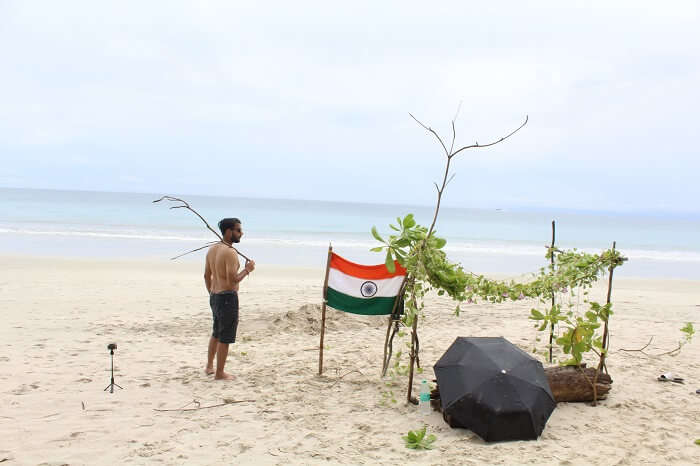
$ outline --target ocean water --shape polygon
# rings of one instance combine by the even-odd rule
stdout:
[[[530,210],[441,208],[436,229],[448,242],[445,249],[450,258],[474,273],[528,274],[545,265],[545,246],[551,242],[551,221],[556,220],[557,246],[595,252],[610,247],[613,241],[630,260],[619,271],[620,276],[700,279],[700,215],[586,212],[562,210]],[[16,189],[0,188],[0,254],[69,257],[146,258],[166,261],[176,255],[217,239],[195,215],[184,209],[169,209],[174,203],[153,203],[162,193],[147,194]],[[433,207],[268,199],[231,198],[188,195],[184,197],[214,228],[221,217],[237,217],[242,220],[244,235],[238,249],[261,264],[324,266],[328,244],[332,243],[334,251],[358,263],[382,263],[383,256],[368,250],[377,244],[369,230],[375,224],[381,233],[388,234],[388,225],[398,216],[413,213],[418,222],[429,227],[433,214]],[[199,251],[177,260],[202,261],[206,251]]]

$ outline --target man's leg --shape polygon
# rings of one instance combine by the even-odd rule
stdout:
[[[216,368],[215,379],[232,380],[233,376],[229,374],[224,372],[224,368],[228,354],[229,347],[229,343],[223,343],[219,342],[217,346],[217,361]]]
[[[214,358],[217,352],[217,346],[219,342],[218,338],[211,336],[209,341],[208,350],[207,364],[205,370],[206,374],[210,375],[216,373],[213,366]]]

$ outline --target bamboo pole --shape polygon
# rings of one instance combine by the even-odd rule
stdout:
[[[323,290],[322,315],[321,328],[319,350],[319,370],[318,374],[321,375],[323,370],[323,356],[324,342],[325,328],[326,314],[327,292],[329,273],[330,263],[332,252],[332,246],[329,242],[329,245],[327,259],[327,265],[325,275]]]
[[[596,371],[593,381],[593,406],[597,406],[597,382],[600,374],[604,366],[607,352],[607,346],[609,345],[608,336],[608,327],[609,315],[606,315],[604,322],[603,338],[599,364]],[[611,263],[609,270],[608,288],[607,293],[606,305],[609,305],[611,301],[611,295],[613,275],[615,264]],[[616,246],[616,242],[614,240],[612,247],[612,253],[614,254]]]
[[[383,377],[385,376],[387,368],[387,357],[389,337],[390,335],[393,322],[393,314],[389,316],[384,345],[383,359],[383,363],[381,375]]]
[[[407,274],[405,275],[396,298],[393,305],[391,313],[388,320],[388,324],[386,333],[384,347],[383,364],[381,376],[384,377],[388,368],[388,358],[387,358],[389,338],[391,332],[391,328],[394,321],[394,316],[399,303],[403,296],[404,288],[406,281]],[[389,358],[392,356],[389,354]]]
[[[550,249],[551,256],[550,259],[551,263],[550,267],[553,274],[554,272],[554,256],[555,234],[555,222],[553,219],[552,224],[552,239]],[[554,326],[553,321],[550,325],[549,346],[549,363],[552,363],[553,359],[553,342]],[[553,311],[555,303],[555,294],[553,289],[551,292],[551,307]]]
[[[418,313],[415,314],[412,329],[411,347],[410,360],[409,379],[408,383],[407,396],[407,401],[414,404],[418,403],[413,399],[412,394],[412,390],[414,371],[414,366],[416,358],[416,345],[417,329]]]

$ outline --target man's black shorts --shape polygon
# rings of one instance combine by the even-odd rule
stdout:
[[[222,343],[229,344],[235,342],[239,316],[239,307],[237,291],[227,291],[210,295],[210,304],[213,315],[213,327],[212,336],[217,339]]]

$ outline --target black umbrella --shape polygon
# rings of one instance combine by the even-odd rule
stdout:
[[[541,363],[502,337],[458,337],[434,366],[439,389],[443,413],[450,426],[468,428],[487,441],[536,439],[541,433],[549,417],[556,405]]]

